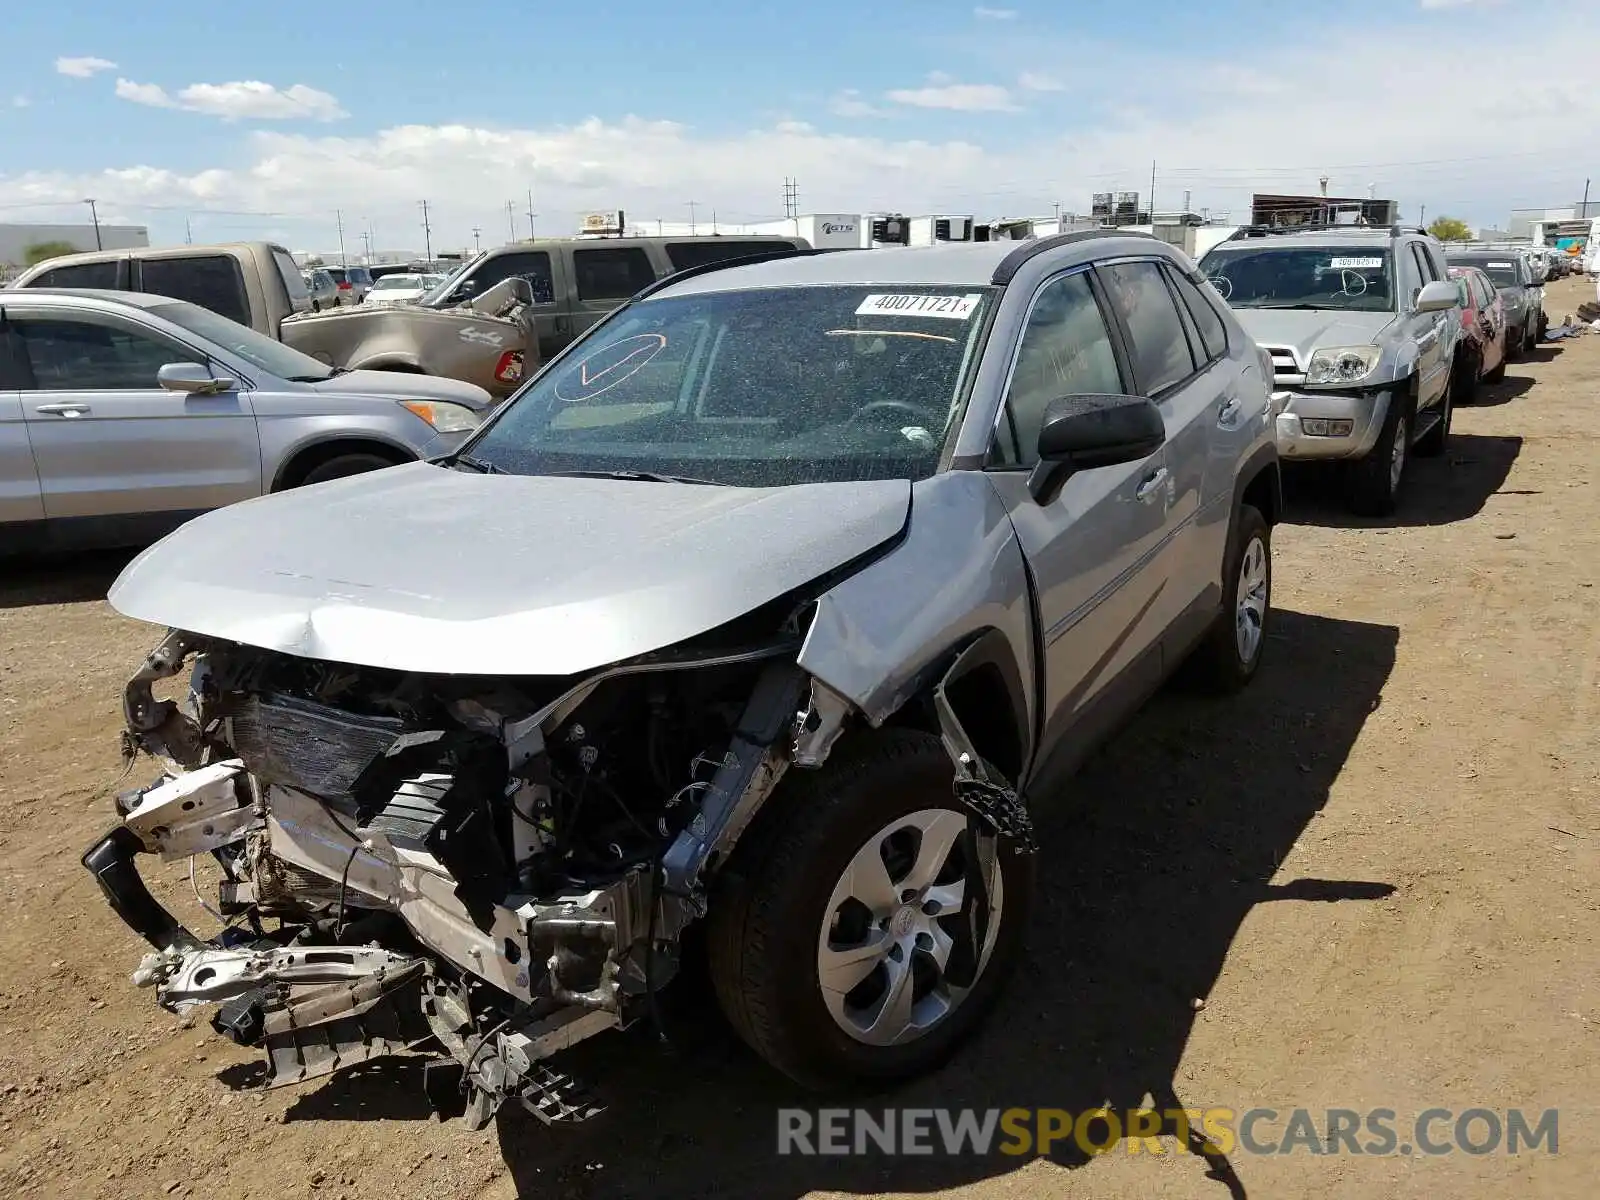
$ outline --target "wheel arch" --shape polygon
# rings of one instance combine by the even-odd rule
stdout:
[[[301,443],[285,454],[272,482],[270,491],[277,492],[294,486],[315,468],[335,458],[350,454],[370,454],[386,458],[396,465],[417,460],[417,455],[404,444],[371,434],[326,437]]]
[[[954,759],[961,751],[962,740],[1018,787],[1026,776],[1035,746],[1023,678],[1009,639],[999,628],[988,627],[937,658],[923,674],[911,698],[881,724],[915,728],[941,737]],[[941,700],[960,727],[953,731],[946,727]]]
[[[1263,445],[1247,458],[1235,478],[1233,513],[1237,513],[1242,506],[1249,505],[1261,512],[1270,528],[1279,523],[1283,516],[1284,504],[1281,463],[1274,445]]]

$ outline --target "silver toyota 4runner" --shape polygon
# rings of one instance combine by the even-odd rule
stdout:
[[[1330,460],[1343,465],[1348,503],[1359,514],[1384,517],[1395,510],[1410,454],[1435,456],[1444,450],[1452,417],[1450,386],[1459,325],[1459,297],[1448,275],[1443,246],[1423,230],[1397,228],[1327,228],[1286,233],[1246,228],[1205,255],[1200,266],[1214,287],[1229,302],[1247,332],[1269,353],[1274,368],[1273,407],[1278,447],[1286,460]]]
[[[1224,692],[1248,684],[1270,645],[1271,527],[1281,505],[1263,356],[1186,257],[1151,237],[1062,238],[850,254],[797,253],[754,265],[691,267],[628,301],[559,355],[454,455],[203,515],[133,562],[111,590],[115,609],[172,630],[127,687],[125,750],[158,757],[162,776],[119,800],[115,826],[84,858],[118,914],[152,945],[136,976],[169,1011],[215,1003],[214,1029],[267,1055],[273,1084],[295,1083],[407,1047],[427,1048],[464,1089],[474,1126],[514,1099],[550,1122],[583,1119],[593,1108],[551,1059],[576,1041],[652,1016],[690,926],[704,921],[711,982],[735,1029],[770,1063],[805,1084],[882,1083],[932,1069],[979,1022],[1022,953],[1034,864],[1029,809],[1181,663]],[[179,925],[141,883],[135,860],[211,857],[225,929],[204,939]],[[164,699],[168,679],[193,662],[188,701]]]

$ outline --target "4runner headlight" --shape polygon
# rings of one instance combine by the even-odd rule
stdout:
[[[437,431],[443,433],[469,431],[478,427],[480,416],[469,407],[449,402],[408,400],[399,402],[407,409],[425,421]]]
[[[1311,356],[1306,375],[1306,385],[1345,385],[1358,383],[1366,379],[1377,367],[1381,357],[1381,347],[1360,346],[1316,349]]]

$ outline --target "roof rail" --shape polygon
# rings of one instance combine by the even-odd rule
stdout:
[[[1389,230],[1391,236],[1399,236],[1403,234],[1416,234],[1426,236],[1432,236],[1426,228],[1419,226],[1409,226],[1398,224],[1393,224]]]
[[[635,302],[646,298],[667,287],[690,278],[732,267],[749,265],[784,258],[814,255],[820,253],[816,248],[809,246],[802,247],[791,245],[785,248],[776,248],[772,251],[723,259],[688,267],[660,278],[633,295],[628,302]]]
[[[1160,242],[1153,234],[1118,229],[1114,227],[1105,227],[1097,229],[1076,231],[1021,241],[1016,249],[1007,254],[996,267],[991,277],[991,284],[1002,287],[1011,281],[1026,262],[1039,255],[1061,247],[1086,241],[1115,238],[1136,238]]]

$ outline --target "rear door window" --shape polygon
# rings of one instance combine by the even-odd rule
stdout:
[[[122,260],[113,259],[101,261],[64,265],[48,270],[29,282],[29,286],[38,287],[118,290],[119,286],[119,268]]]
[[[580,300],[624,300],[654,282],[655,273],[644,250],[636,247],[619,248],[584,248],[573,251],[577,292]]]
[[[1179,271],[1169,270],[1168,276],[1193,320],[1198,332],[1207,361],[1211,362],[1223,356],[1227,347],[1226,329],[1221,317],[1196,285]]]
[[[230,255],[200,255],[189,257],[143,260],[141,264],[141,291],[191,302],[244,325],[250,324],[250,313],[245,293],[243,276],[236,259]]]
[[[1143,395],[1155,396],[1192,375],[1197,368],[1172,294],[1163,280],[1161,268],[1155,262],[1135,260],[1096,268],[1105,283],[1113,305],[1129,335],[1137,384]]]
[[[771,253],[792,249],[792,243],[767,241],[757,242],[715,237],[707,237],[666,244],[665,251],[674,270],[683,270],[710,263],[760,254]]]

